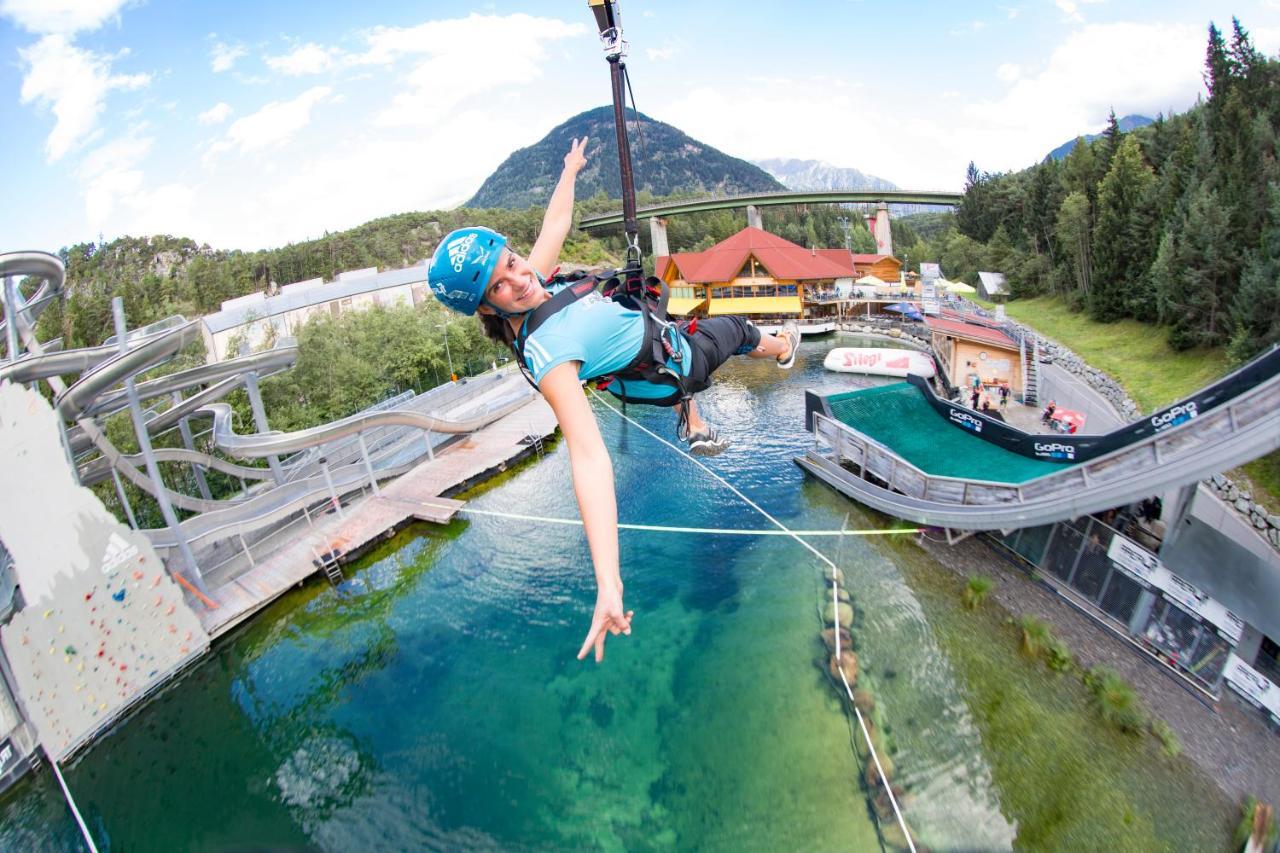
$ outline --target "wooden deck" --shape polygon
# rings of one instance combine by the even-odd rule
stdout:
[[[527,405],[436,454],[436,459],[424,461],[397,479],[379,485],[379,493],[343,509],[342,518],[333,512],[320,518],[286,546],[257,561],[256,566],[210,592],[214,607],[191,601],[211,639],[224,634],[294,586],[319,571],[322,554],[341,563],[355,558],[381,539],[413,519],[447,524],[465,503],[441,496],[492,475],[529,450],[526,436],[535,435],[544,440],[556,430],[555,417],[541,396],[534,396]]]

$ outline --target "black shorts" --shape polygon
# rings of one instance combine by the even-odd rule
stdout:
[[[750,353],[759,345],[761,333],[753,324],[739,317],[726,316],[711,318],[698,318],[695,333],[681,332],[690,344],[691,363],[684,379],[685,390],[691,395],[710,387],[712,373],[732,356]],[[681,391],[673,387],[670,395],[650,397],[632,397],[626,395],[626,383],[619,380],[608,384],[609,392],[629,402],[664,407],[674,407],[681,401]]]
[[[761,338],[760,330],[745,319],[734,315],[709,318],[698,318],[694,334],[684,333],[690,343],[693,357],[689,372],[685,380],[686,388],[689,393],[696,393],[710,387],[712,374],[732,356],[750,353],[759,345]]]

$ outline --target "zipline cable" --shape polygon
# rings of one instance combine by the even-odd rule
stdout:
[[[823,537],[891,535],[920,532],[919,528],[849,530],[845,529],[789,530],[758,529],[714,528],[657,525],[631,523],[617,523],[618,529],[663,533],[751,536],[800,536]],[[542,523],[572,526],[583,526],[582,519],[540,516],[493,510],[484,510],[467,506],[456,509],[460,513]],[[443,508],[448,508],[441,504],[433,504],[429,501],[419,501],[422,505]]]
[[[839,569],[831,560],[770,514],[737,488],[692,455],[684,452],[673,444],[607,403],[593,390],[589,389],[591,399],[619,417],[630,423],[700,468],[712,478],[725,486],[769,521],[788,534],[832,569],[834,578]],[[871,756],[911,853],[916,853],[916,849],[888,777],[884,770],[874,746],[864,718],[854,701],[852,688],[843,672],[843,667],[838,667],[844,688],[857,719]],[[836,635],[840,634],[837,608]]]
[[[49,763],[75,819],[90,853],[98,853],[98,850],[76,804],[55,759],[49,755]]]

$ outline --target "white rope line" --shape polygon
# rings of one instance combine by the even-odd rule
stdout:
[[[760,529],[731,529],[653,525],[630,523],[618,523],[617,528],[622,529],[651,532],[749,536],[792,536],[796,535],[820,537],[889,535],[919,532],[918,528],[879,530],[803,530],[799,531]],[[455,511],[462,513],[541,523],[582,526],[582,519],[539,516],[501,511],[485,510],[464,506]],[[416,503],[434,508],[451,509],[452,507],[427,501],[416,501]]]
[[[835,579],[839,571],[838,567],[827,557],[780,522],[738,489],[691,454],[686,453],[670,442],[602,400],[594,390],[588,389],[592,399],[611,412],[687,459],[729,489],[746,503],[816,556],[833,570],[833,587],[838,583]],[[870,754],[874,762],[908,846],[912,853],[916,853],[916,849],[887,775],[884,771],[873,744],[864,718],[853,699],[853,693],[842,667],[838,667],[845,690],[860,726]],[[835,621],[835,632],[838,639],[840,629],[838,607],[833,614]]]
[[[55,760],[49,755],[49,762],[51,767],[82,834],[90,853],[98,853],[98,850],[64,779]]]

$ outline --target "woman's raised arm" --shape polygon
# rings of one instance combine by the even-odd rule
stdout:
[[[528,257],[529,262],[544,278],[549,277],[557,265],[562,247],[572,225],[573,208],[576,176],[586,162],[586,146],[588,138],[584,136],[581,140],[573,139],[570,150],[564,159],[564,169],[548,203],[540,233]]]

